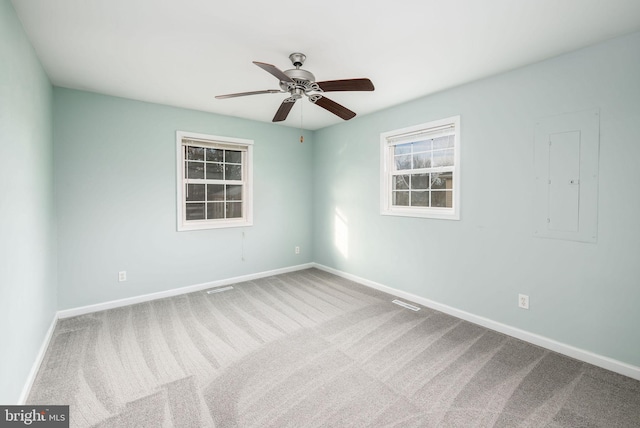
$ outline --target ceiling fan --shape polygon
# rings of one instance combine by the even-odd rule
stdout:
[[[254,61],[254,64],[271,74],[279,80],[280,90],[274,89],[219,95],[214,98],[222,99],[261,94],[280,93],[286,93],[290,94],[281,104],[272,121],[277,122],[285,120],[297,100],[305,96],[313,103],[321,107],[345,120],[355,117],[356,113],[324,96],[323,92],[350,91],[374,91],[373,82],[366,78],[336,80],[316,82],[315,77],[311,72],[300,68],[306,59],[305,55],[301,53],[292,53],[289,57],[295,69],[282,71],[275,66],[270,64]]]

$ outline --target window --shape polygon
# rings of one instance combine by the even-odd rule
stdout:
[[[460,194],[460,116],[449,118],[381,134],[381,215],[391,215],[459,220]]]
[[[233,138],[190,133],[177,131],[177,185],[178,231],[227,227],[247,226],[252,224],[252,155],[253,141]]]

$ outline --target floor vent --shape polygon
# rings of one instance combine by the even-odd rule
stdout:
[[[392,303],[394,303],[398,305],[414,311],[419,311],[420,309],[419,307],[409,304],[399,300],[393,300]]]
[[[207,291],[207,294],[212,294],[222,292],[233,289],[233,287],[231,286],[227,286],[225,287],[215,288]]]

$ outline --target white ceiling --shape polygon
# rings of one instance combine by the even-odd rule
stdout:
[[[285,70],[292,67],[287,55],[293,52],[304,52],[308,58],[303,68],[314,73],[318,81],[348,78],[369,77],[377,89],[373,92],[329,93],[328,97],[362,115],[490,75],[522,66],[623,34],[640,31],[640,0],[360,0],[287,1],[279,0],[13,0],[13,5],[53,85],[269,122],[286,94],[271,94],[223,100],[213,99],[219,94],[278,88],[278,80],[255,65],[251,61],[267,62]],[[317,129],[342,121],[323,109],[302,99],[295,106],[284,125],[309,129]]]

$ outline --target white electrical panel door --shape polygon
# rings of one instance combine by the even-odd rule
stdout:
[[[534,156],[535,181],[534,188],[534,236],[585,242],[597,242],[598,159],[599,153],[599,111],[595,109],[586,111],[555,116],[539,120],[536,125]]]
[[[574,131],[553,134],[549,135],[549,163],[548,186],[548,226],[549,230],[572,232],[578,232],[579,228],[580,174],[580,132]]]

